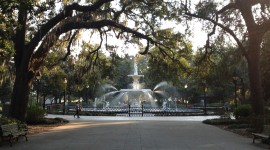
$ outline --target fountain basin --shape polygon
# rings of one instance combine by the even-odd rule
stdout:
[[[152,90],[150,89],[121,89],[120,92],[152,92]]]

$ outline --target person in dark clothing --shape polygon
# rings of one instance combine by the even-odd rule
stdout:
[[[78,119],[79,117],[80,119],[79,114],[79,113],[81,109],[80,103],[79,105],[78,101],[75,106],[75,110],[74,119],[76,115]]]

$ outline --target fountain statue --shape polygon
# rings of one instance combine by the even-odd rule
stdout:
[[[138,69],[137,62],[135,62],[134,65],[134,75],[138,75]]]
[[[120,93],[126,93],[127,98],[128,102],[128,104],[133,106],[138,107],[144,101],[148,100],[152,100],[152,90],[150,89],[143,89],[139,86],[141,85],[139,81],[140,78],[145,76],[143,75],[139,75],[138,72],[138,66],[136,61],[134,64],[134,73],[130,75],[127,75],[133,79],[132,88],[133,89],[122,89],[121,88]]]
[[[114,107],[116,106],[120,106],[124,107],[129,105],[133,107],[139,107],[143,104],[145,106],[157,107],[157,101],[154,100],[153,95],[154,93],[159,94],[165,97],[166,97],[166,94],[164,94],[164,91],[161,91],[160,88],[161,87],[168,84],[165,82],[163,82],[158,85],[154,88],[154,92],[150,89],[146,89],[141,87],[142,83],[140,83],[140,79],[144,77],[144,75],[140,75],[139,73],[138,64],[137,62],[134,62],[133,74],[128,75],[128,77],[132,78],[132,88],[128,89],[122,89],[118,90],[114,87],[110,85],[104,85],[104,88],[109,88],[113,90],[113,91],[104,94],[103,96],[106,97],[114,97],[110,99],[108,99],[110,102],[110,106]]]
[[[105,107],[106,108],[108,108],[110,104],[111,103],[107,101]]]
[[[135,109],[136,113],[141,112],[142,114],[142,109],[140,108],[143,108],[143,110],[149,110],[154,107],[154,111],[163,111],[165,112],[170,111],[185,112],[189,112],[190,110],[188,108],[184,107],[181,104],[178,108],[177,103],[177,98],[175,97],[171,97],[167,91],[165,90],[171,86],[165,81],[161,82],[155,86],[153,90],[149,89],[146,89],[141,87],[142,83],[140,83],[140,79],[144,77],[144,75],[140,75],[137,62],[134,62],[133,74],[128,75],[128,77],[132,78],[132,88],[128,89],[122,89],[118,90],[114,87],[111,85],[106,84],[101,88],[108,92],[108,89],[112,89],[110,91],[101,96],[102,97],[99,103],[99,104],[103,104],[103,110],[108,110],[106,111],[112,110],[113,107],[118,107],[125,108],[129,106],[131,106],[130,108],[134,111]],[[156,96],[157,95],[160,97],[164,98],[162,102],[161,104],[157,99],[156,99],[152,96]],[[97,104],[96,104],[98,99],[95,99],[94,108],[94,110],[96,110]],[[161,106],[159,107],[156,105],[160,104]],[[143,105],[145,107],[140,107]]]
[[[163,110],[166,110],[167,108],[167,102],[165,101],[164,100],[162,106]]]

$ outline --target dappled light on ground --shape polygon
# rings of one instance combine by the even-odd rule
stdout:
[[[121,125],[125,125],[137,123],[134,121],[126,121],[120,122],[120,121],[118,122],[97,122],[93,123],[91,122],[87,122],[71,123],[67,124],[62,126],[56,127],[51,130],[53,132],[60,132],[64,130],[72,130],[80,128],[84,128],[88,127],[87,128],[104,126],[108,126]]]

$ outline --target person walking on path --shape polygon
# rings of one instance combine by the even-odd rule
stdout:
[[[80,109],[81,111],[81,107],[79,103],[78,101],[75,106],[75,110],[74,119],[76,115],[78,119],[79,117],[80,119],[79,115]]]

